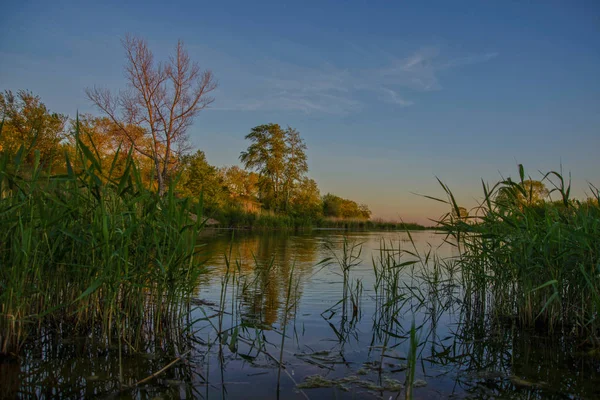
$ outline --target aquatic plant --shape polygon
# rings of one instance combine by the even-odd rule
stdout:
[[[531,178],[526,179],[524,169],[520,164],[518,182],[508,178],[491,187],[483,183],[483,202],[466,218],[457,218],[459,207],[451,190],[440,181],[448,199],[435,199],[447,203],[452,210],[440,220],[440,224],[446,229],[460,253],[457,262],[461,272],[466,311],[473,316],[480,315],[501,320],[512,321],[522,327],[579,336],[586,344],[600,346],[600,221],[599,190],[591,184],[589,188],[592,196],[585,202],[571,198],[570,180],[566,180],[561,173],[553,171],[544,175],[542,180],[552,188],[548,193],[549,201],[535,200]]]
[[[151,346],[159,346],[162,340],[175,340],[183,327],[190,307],[189,299],[202,269],[195,260],[197,234],[202,227],[202,219],[192,220],[191,214],[201,215],[201,204],[193,209],[189,200],[176,198],[173,190],[174,182],[162,197],[143,185],[139,171],[130,152],[123,173],[117,173],[116,166],[120,150],[115,154],[110,168],[104,168],[94,145],[88,146],[83,142],[77,125],[74,135],[77,143],[75,155],[64,154],[64,174],[50,174],[40,162],[39,151],[32,166],[24,164],[22,156],[30,151],[24,143],[16,154],[0,154],[0,267],[0,352],[17,354],[29,336],[37,338],[48,332],[95,334],[107,343],[115,341],[133,351],[140,351]]]

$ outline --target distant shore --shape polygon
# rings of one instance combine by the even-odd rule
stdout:
[[[378,230],[435,230],[440,228],[433,226],[426,226],[411,222],[402,222],[378,220],[330,218],[307,218],[281,215],[243,213],[241,214],[237,213],[234,215],[214,215],[207,219],[206,227],[221,229],[262,230],[353,230],[361,231]]]

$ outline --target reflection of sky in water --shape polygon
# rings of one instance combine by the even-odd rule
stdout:
[[[285,345],[285,360],[292,365],[300,382],[304,376],[326,372],[329,377],[341,377],[355,374],[367,362],[381,362],[381,338],[374,335],[375,294],[373,264],[381,255],[382,242],[388,250],[399,248],[422,254],[430,250],[441,256],[452,256],[452,246],[443,243],[443,235],[428,231],[411,233],[414,245],[405,232],[364,232],[347,234],[349,244],[360,244],[360,262],[350,269],[349,282],[353,288],[358,280],[362,286],[357,319],[351,322],[352,312],[343,320],[340,302],[343,296],[343,279],[340,266],[335,259],[323,266],[316,265],[322,260],[341,254],[344,237],[340,232],[317,231],[309,234],[267,234],[259,236],[241,233],[231,246],[230,236],[225,234],[209,241],[205,251],[210,255],[206,264],[210,272],[207,282],[200,286],[198,298],[218,304],[221,291],[221,278],[226,268],[224,254],[231,254],[230,261],[239,261],[241,274],[253,278],[258,275],[259,286],[250,291],[254,295],[247,298],[242,294],[242,312],[256,316],[257,308],[263,313],[258,317],[262,326],[270,326],[274,331],[266,332],[267,340],[279,346],[281,339],[280,332],[283,319],[289,274],[293,264],[298,282],[297,290],[293,291],[292,300],[296,305],[288,329]],[[403,370],[409,348],[408,341],[388,336],[386,356],[383,360],[390,378],[403,379]],[[406,313],[396,316],[405,331],[393,330],[398,335],[407,335],[414,317],[418,326],[425,322],[425,314],[411,312],[407,302]],[[310,359],[322,365],[308,364],[303,357],[288,357],[295,354],[312,354],[316,352],[328,355],[320,360]],[[444,316],[439,319],[438,337],[449,337],[448,325],[450,317]],[[406,285],[413,285],[411,267],[402,273]],[[274,264],[266,277],[257,272],[269,265],[272,259]],[[227,316],[223,323],[227,328],[237,323]],[[230,373],[241,378],[244,368]],[[414,265],[414,275],[419,274],[421,266]],[[415,258],[409,255],[403,255],[402,262]],[[438,380],[437,390],[444,381]],[[346,338],[341,343],[339,334]],[[229,302],[226,310],[232,309]],[[256,263],[264,267],[255,268]],[[254,302],[262,303],[258,308]],[[276,345],[271,350],[276,353]],[[417,377],[423,378],[417,371]]]
[[[265,312],[270,316],[264,322],[269,324],[274,323],[285,300],[289,274],[294,264],[295,275],[299,280],[298,291],[296,295],[303,323],[310,323],[324,311],[339,301],[342,295],[342,283],[341,268],[333,258],[327,266],[315,266],[321,261],[334,256],[333,252],[340,254],[344,237],[340,232],[323,231],[310,234],[275,234],[255,235],[239,233],[232,247],[229,232],[209,241],[204,251],[207,258],[206,266],[209,271],[209,278],[200,285],[198,298],[215,302],[219,302],[221,279],[226,269],[225,254],[229,258],[233,268],[238,261],[242,275],[261,275],[255,271],[265,270],[273,260],[273,265],[268,276],[259,276],[262,286],[256,287],[256,293],[265,297],[266,303]],[[350,281],[360,280],[363,287],[362,306],[366,312],[375,304],[368,299],[374,294],[373,260],[379,258],[381,245],[385,242],[385,247],[413,251],[413,245],[405,232],[361,232],[347,234],[349,244],[360,244],[361,250],[359,264],[351,268]],[[452,247],[443,243],[444,236],[436,232],[425,231],[411,233],[417,251],[422,254],[431,249],[440,256],[452,255]],[[409,255],[404,255],[402,260],[415,259]],[[420,266],[416,265],[414,269],[418,272]],[[256,262],[262,267],[256,269]],[[322,322],[320,317],[315,321]]]
[[[447,291],[432,291],[416,278],[433,272],[432,266],[412,265],[401,270],[397,293],[407,295],[405,304],[391,317],[376,299],[373,259],[377,264],[382,241],[390,248],[435,255],[441,258],[456,256],[456,248],[444,242],[444,235],[429,231],[411,232],[414,246],[405,232],[372,232],[346,233],[349,243],[362,244],[361,261],[350,270],[349,281],[353,288],[359,280],[362,286],[355,317],[351,302],[347,302],[345,318],[342,310],[343,282],[340,266],[335,262],[318,267],[320,261],[341,253],[344,235],[335,231],[316,231],[298,234],[279,232],[256,233],[236,232],[232,241],[230,231],[220,231],[215,235],[202,236],[201,257],[208,271],[199,282],[192,318],[192,335],[185,346],[178,347],[177,339],[161,341],[153,351],[140,354],[126,352],[121,363],[126,382],[135,382],[159,370],[192,345],[193,349],[187,358],[137,390],[119,394],[118,398],[275,398],[277,394],[277,360],[280,354],[286,297],[290,274],[293,268],[295,278],[283,351],[285,370],[281,378],[281,398],[306,398],[294,385],[315,374],[331,379],[353,376],[363,384],[348,383],[346,392],[339,387],[304,390],[310,398],[395,398],[399,391],[377,391],[364,387],[365,382],[385,386],[388,378],[404,383],[409,345],[408,335],[413,319],[419,328],[416,378],[427,382],[427,386],[415,389],[415,398],[523,398],[600,398],[600,362],[572,344],[567,338],[551,339],[490,322],[486,319],[469,319],[461,312],[462,301],[446,302],[460,297],[460,287],[450,286]],[[40,397],[80,398],[119,392],[117,345],[96,343],[88,337],[63,339],[58,346],[51,344],[53,336],[47,336],[48,347],[32,345],[19,364],[0,364],[0,389],[19,385]],[[217,313],[225,267],[225,254],[229,254],[235,277],[230,275],[221,328],[228,331],[221,359],[214,325],[218,325]],[[238,326],[239,338],[231,350],[230,344],[234,326]],[[400,261],[410,261],[415,258],[406,253]],[[447,277],[442,275],[436,288],[440,288]],[[417,299],[423,295],[423,307]]]
[[[409,351],[408,335],[413,318],[418,329],[419,347],[416,379],[424,379],[428,384],[416,392],[418,398],[445,398],[452,394],[463,397],[470,393],[478,397],[511,392],[507,398],[559,394],[567,384],[561,383],[555,392],[546,386],[536,386],[522,393],[514,391],[516,387],[511,380],[511,363],[520,363],[524,357],[523,371],[533,359],[540,363],[561,363],[554,355],[538,354],[527,346],[528,336],[516,343],[501,329],[481,323],[471,330],[460,331],[464,338],[456,338],[461,317],[459,303],[455,302],[442,312],[440,304],[428,300],[428,286],[417,283],[417,277],[426,272],[421,264],[405,267],[400,275],[401,293],[409,294],[409,288],[420,287],[418,294],[427,298],[423,307],[415,298],[408,299],[393,321],[378,320],[379,326],[375,325],[376,310],[373,264],[380,256],[381,245],[418,253],[423,256],[428,252],[441,258],[457,256],[457,249],[444,241],[444,234],[427,231],[412,232],[412,242],[405,232],[368,232],[346,233],[349,243],[361,244],[360,262],[350,270],[349,281],[353,287],[358,280],[362,285],[357,318],[353,321],[350,303],[346,320],[342,315],[343,280],[340,267],[335,261],[323,267],[316,266],[321,260],[332,257],[332,249],[340,256],[344,236],[340,232],[318,231],[305,234],[268,234],[258,235],[239,233],[232,247],[229,233],[209,240],[206,249],[211,255],[206,264],[210,273],[198,290],[198,298],[218,304],[221,290],[221,278],[225,270],[224,254],[231,252],[231,261],[239,259],[241,275],[250,280],[257,276],[258,284],[245,291],[235,291],[239,300],[241,318],[254,321],[267,330],[263,331],[268,350],[278,357],[289,274],[293,264],[298,283],[291,297],[296,306],[291,310],[284,348],[284,361],[298,383],[309,375],[320,374],[332,379],[356,374],[367,365],[365,378],[381,383],[386,377],[404,382],[406,358]],[[226,369],[228,380],[247,380],[260,363],[248,363],[233,355]],[[261,393],[269,397],[275,395],[272,371],[262,376]],[[288,376],[282,376],[283,397],[300,397]],[[547,382],[553,377],[542,367],[534,373],[529,370],[529,379]],[[364,388],[348,393],[335,389],[335,395],[342,398],[366,395]],[[307,394],[330,398],[333,389],[311,389]],[[223,320],[224,328],[238,324],[236,317],[229,315]],[[513,346],[525,347],[524,356],[519,353],[511,358]],[[369,363],[382,363],[381,375],[375,368],[369,369]],[[409,261],[416,258],[405,253],[400,260]],[[558,376],[569,376],[568,367],[564,367]],[[273,265],[268,273],[263,272],[272,259]],[[306,354],[327,354],[315,359]],[[231,302],[225,308],[231,312]],[[591,387],[579,389],[584,393]],[[453,294],[460,294],[455,286]],[[228,302],[233,292],[229,290]]]

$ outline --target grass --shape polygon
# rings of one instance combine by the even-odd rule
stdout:
[[[333,218],[327,217],[295,215],[277,214],[267,211],[260,213],[251,213],[235,208],[223,210],[215,210],[210,216],[219,221],[221,228],[245,229],[249,229],[257,231],[272,230],[300,230],[323,229],[331,229],[351,231],[363,231],[374,230],[378,231],[387,230],[417,230],[436,229],[413,223],[397,222],[378,219],[371,220],[361,219]]]
[[[380,219],[367,220],[365,219],[355,219],[333,218],[325,218],[318,220],[316,226],[320,228],[337,229],[352,231],[371,230],[379,231],[394,230],[398,230],[402,231],[409,230],[419,230],[436,229],[431,227],[427,227],[416,223],[405,222],[387,221]]]
[[[469,219],[457,219],[452,216],[458,214],[458,206],[450,189],[442,184],[447,196],[446,202],[454,209],[441,222],[461,252],[458,261],[462,275],[467,311],[474,315],[482,315],[499,320],[512,321],[521,327],[578,336],[586,343],[595,347],[600,346],[600,224],[599,190],[590,184],[591,198],[585,202],[572,199],[570,185],[559,172],[545,174],[543,180],[551,188],[550,195],[555,197],[557,201],[533,201],[531,192],[526,183],[524,168],[519,167],[520,181],[504,180],[492,187],[483,184],[483,200]]]
[[[34,165],[28,166],[21,161],[30,150],[23,146],[16,155],[2,154],[0,160],[0,265],[0,353],[17,355],[28,339],[37,339],[52,330],[67,335],[75,333],[98,335],[106,344],[116,341],[130,351],[141,351],[175,338],[185,323],[191,293],[202,270],[194,260],[196,238],[202,224],[191,221],[190,212],[201,213],[201,209],[192,209],[189,202],[175,198],[172,188],[165,196],[160,197],[145,187],[130,153],[123,173],[116,175],[117,153],[110,169],[103,169],[96,151],[77,139],[75,159],[65,155],[64,174],[51,174],[40,164],[38,151]]]

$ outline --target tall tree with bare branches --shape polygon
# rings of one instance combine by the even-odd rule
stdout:
[[[211,70],[202,70],[198,63],[191,61],[180,40],[177,44],[175,54],[165,63],[155,63],[154,57],[145,40],[128,35],[122,41],[127,57],[125,68],[128,89],[115,96],[109,90],[95,87],[86,89],[86,93],[91,101],[117,125],[137,152],[151,159],[155,169],[155,177],[159,194],[163,194],[180,154],[187,150],[187,130],[192,123],[195,116],[215,100],[209,95],[217,85]],[[141,127],[149,140],[139,140],[130,127]]]

